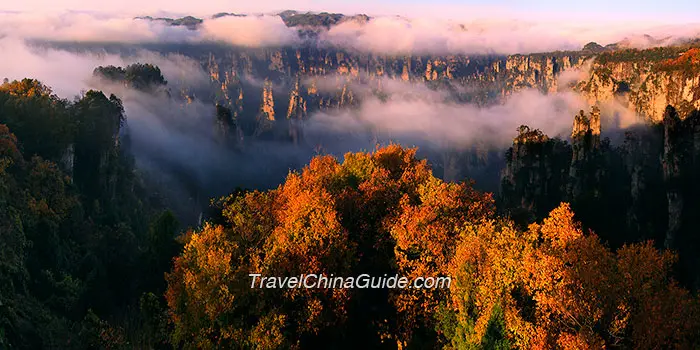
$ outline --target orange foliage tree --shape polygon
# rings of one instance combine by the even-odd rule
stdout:
[[[511,221],[495,217],[492,196],[474,191],[469,183],[446,183],[434,177],[426,161],[417,158],[414,150],[391,145],[371,153],[348,153],[342,163],[329,156],[316,157],[301,172],[292,172],[280,187],[266,192],[253,191],[222,199],[225,225],[208,224],[184,237],[185,248],[168,277],[167,298],[175,330],[172,343],[187,348],[233,347],[284,348],[372,346],[376,347],[521,348],[526,349],[627,347],[640,348],[693,346],[698,330],[698,302],[670,279],[673,254],[658,251],[648,243],[629,245],[613,253],[593,234],[584,234],[567,204],[560,205],[543,223],[531,225],[527,231],[518,230]],[[452,277],[451,289],[359,289],[251,288],[251,272],[265,276],[291,277],[310,273],[350,277],[366,273],[372,276]]]
[[[699,329],[697,300],[678,287],[670,277],[670,268],[675,256],[668,252],[659,252],[649,242],[625,246],[616,253],[604,246],[594,234],[584,234],[574,219],[568,204],[562,204],[541,224],[532,224],[526,232],[517,232],[509,222],[491,222],[467,229],[450,268],[457,281],[457,286],[452,291],[452,304],[456,311],[460,325],[468,330],[452,338],[452,344],[481,344],[491,323],[494,308],[503,308],[504,336],[513,347],[533,349],[563,348],[568,349],[619,347],[644,349],[659,348],[691,348],[698,345],[696,338]]]
[[[212,345],[270,347],[304,347],[320,344],[322,339],[332,339],[338,344],[380,344],[390,338],[394,341],[406,341],[412,330],[420,325],[432,329],[429,313],[441,294],[427,292],[402,296],[403,290],[392,294],[379,290],[337,289],[252,289],[249,273],[259,273],[263,276],[294,276],[310,273],[350,277],[365,273],[375,276],[399,274],[409,276],[444,274],[457,233],[456,227],[466,221],[492,214],[493,206],[490,196],[478,193],[467,184],[447,184],[434,177],[426,161],[417,158],[414,150],[391,145],[371,153],[348,153],[341,164],[331,156],[316,157],[299,173],[290,173],[284,184],[269,192],[254,192],[224,199],[223,214],[226,220],[225,226],[206,225],[202,230],[187,234],[184,253],[176,259],[174,269],[168,277],[169,286],[167,296],[175,328],[174,343],[203,348]],[[407,316],[397,324],[395,316],[397,311]],[[413,249],[419,256],[417,260],[408,256]]]

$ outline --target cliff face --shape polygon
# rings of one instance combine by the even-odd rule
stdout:
[[[681,119],[681,115],[673,108],[669,106],[665,111],[663,120],[664,134],[663,152],[661,158],[663,177],[665,185],[668,213],[668,226],[665,232],[664,247],[678,251],[680,256],[679,269],[688,277],[686,282],[696,289],[700,289],[700,273],[696,272],[700,259],[696,253],[700,245],[700,236],[698,232],[700,203],[700,185],[696,184],[700,173],[700,111],[694,111],[685,118]]]
[[[594,107],[589,115],[582,111],[574,117],[571,145],[559,139],[551,139],[537,130],[531,130],[526,126],[521,126],[511,148],[506,153],[506,166],[502,174],[501,197],[506,208],[515,208],[527,212],[545,214],[561,202],[579,198],[587,191],[592,190],[591,197],[596,198],[600,197],[599,186],[603,176],[603,170],[600,134],[601,130],[599,109]]]
[[[505,77],[506,85],[503,91],[504,95],[510,94],[526,88],[534,87],[545,93],[552,93],[557,92],[559,88],[558,83],[559,74],[566,70],[574,68],[582,68],[584,64],[589,57],[579,53],[554,53],[551,54],[514,55],[506,58],[503,73]],[[500,72],[500,66],[495,69]]]
[[[666,200],[666,192],[662,172],[661,159],[663,148],[664,137],[661,125],[656,125],[649,129],[640,127],[626,132],[624,142],[618,149],[623,165],[618,171],[623,173],[623,185],[627,201],[626,211],[624,215],[628,238],[637,239],[653,239],[658,242],[662,240],[662,234],[666,231],[668,212],[664,205],[659,205]]]
[[[665,111],[663,121],[664,136],[663,151],[661,158],[663,177],[666,187],[666,194],[668,209],[668,224],[664,244],[668,248],[681,250],[683,245],[687,244],[688,235],[696,236],[697,226],[692,224],[698,205],[698,186],[696,182],[700,169],[698,161],[700,154],[700,143],[700,113],[696,112],[692,113],[686,118],[682,120],[676,110],[669,106]]]
[[[589,115],[581,111],[574,119],[570,148],[564,141],[548,138],[540,133],[523,126],[506,155],[507,165],[503,173],[500,197],[503,208],[517,218],[523,212],[541,215],[561,201],[570,202],[580,220],[614,247],[626,242],[653,239],[659,247],[672,249],[680,254],[680,267],[685,283],[694,288],[700,288],[700,273],[696,272],[700,260],[695,253],[700,247],[700,235],[697,228],[700,223],[697,213],[700,208],[700,185],[696,184],[700,173],[700,110],[684,116],[670,106],[666,107],[662,123],[640,127],[626,132],[624,144],[613,148],[607,140],[600,140],[600,113],[595,107]],[[542,215],[528,218],[541,219]]]
[[[670,105],[677,106],[681,112],[686,114],[695,109],[700,108],[700,50],[693,48],[668,47],[640,51],[634,50],[626,50],[602,54],[593,61],[589,78],[579,83],[577,87],[587,98],[590,103],[610,101],[618,97],[625,106],[647,120],[658,122],[662,120],[666,106]]]
[[[601,132],[600,115],[600,110],[594,106],[589,116],[583,110],[575,116],[571,135],[572,143],[572,159],[569,172],[569,185],[568,192],[569,198],[575,198],[581,195],[585,188],[592,188],[596,189],[593,194],[594,198],[598,196],[597,189],[597,185],[602,175],[603,167],[599,164],[601,140],[600,137]]]
[[[461,55],[433,56],[387,56],[308,47],[279,49],[242,49],[219,47],[214,49],[193,47],[183,53],[191,57],[198,57],[209,74],[211,85],[210,99],[232,110],[234,117],[239,119],[244,132],[251,136],[258,135],[260,120],[267,120],[271,124],[283,123],[279,116],[284,116],[289,120],[302,121],[318,110],[350,107],[360,102],[361,94],[355,90],[357,86],[366,86],[381,96],[385,79],[425,83],[431,88],[448,90],[454,100],[482,105],[498,103],[508,96],[524,89],[534,88],[544,93],[552,93],[559,90],[559,75],[566,69],[581,68],[590,57],[580,52],[503,56],[478,56],[472,57]],[[289,130],[290,135],[295,141],[303,134],[300,123],[283,122],[295,130]]]
[[[670,104],[678,107],[683,114],[700,107],[700,50],[676,47],[595,53],[591,50],[507,56],[471,56],[457,55],[435,56],[388,56],[309,47],[278,49],[239,49],[219,47],[211,50],[192,49],[187,55],[201,58],[203,65],[210,73],[214,102],[232,107],[238,115],[247,114],[250,119],[263,108],[267,116],[273,115],[302,120],[320,109],[347,107],[359,102],[355,83],[361,83],[381,93],[382,81],[386,79],[410,82],[422,82],[433,88],[445,88],[450,91],[456,101],[485,105],[502,102],[508,96],[523,90],[533,88],[545,93],[553,93],[570,87],[562,85],[561,72],[573,69],[590,72],[586,78],[574,83],[574,88],[586,98],[590,105],[615,101],[644,118],[654,121],[661,121],[665,107]],[[266,79],[274,88],[272,94],[264,94]]]
[[[684,166],[683,161],[686,157],[687,146],[688,140],[683,136],[686,132],[680,119],[675,109],[669,106],[666,110],[663,118],[664,136],[663,153],[661,158],[663,173],[663,178],[666,184],[666,193],[669,214],[668,223],[664,245],[669,248],[677,249],[677,244],[676,239],[681,228],[682,220],[681,216],[683,209],[683,188],[682,179]]]
[[[564,142],[557,139],[551,139],[538,130],[532,130],[526,126],[521,126],[511,148],[506,153],[506,166],[502,173],[501,191],[500,196],[502,203],[502,207],[512,209],[511,214],[522,223],[531,221],[535,217],[546,214],[549,210],[557,206],[564,194],[568,169],[571,158],[571,148]]]

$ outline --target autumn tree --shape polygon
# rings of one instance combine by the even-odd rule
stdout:
[[[649,242],[626,246],[616,252],[610,250],[593,234],[584,234],[567,204],[562,204],[541,224],[534,224],[525,232],[518,232],[510,222],[490,222],[467,228],[450,268],[457,281],[456,288],[451,290],[452,305],[456,312],[447,328],[453,347],[482,344],[494,322],[494,315],[501,317],[502,337],[516,348],[567,349],[618,347],[646,349],[655,348],[691,348],[698,345],[696,339],[699,329],[697,300],[676,285],[670,276],[670,269],[674,258],[671,253],[657,251]]]
[[[379,289],[251,289],[249,273],[259,273],[263,276],[294,276],[305,273],[345,276],[403,274],[417,276],[422,273],[440,274],[449,261],[458,224],[490,215],[493,209],[491,198],[473,191],[469,184],[447,184],[434,177],[425,160],[416,159],[415,150],[391,145],[371,153],[348,153],[342,163],[329,156],[316,157],[300,173],[290,173],[283,185],[269,192],[252,192],[232,198],[223,208],[224,225],[208,225],[202,231],[190,233],[183,255],[176,260],[175,268],[169,276],[168,299],[176,329],[174,342],[189,347],[220,345],[238,347],[306,347],[328,343],[341,347],[365,344],[390,348],[400,342],[410,344],[414,329],[432,329],[435,325],[425,307],[433,308],[440,295],[431,293],[404,295]],[[397,311],[404,320],[397,321]]]
[[[175,260],[175,268],[168,276],[167,298],[175,330],[173,344],[189,348],[229,347],[302,348],[330,344],[336,347],[360,346],[415,348],[595,348],[620,346],[638,348],[692,346],[698,330],[698,302],[673,282],[670,273],[672,254],[658,251],[646,242],[624,247],[616,252],[604,245],[595,234],[584,232],[567,203],[559,206],[542,222],[523,230],[507,219],[495,217],[491,196],[474,191],[468,183],[446,183],[434,177],[425,161],[415,158],[415,151],[392,145],[369,153],[348,153],[342,163],[329,156],[317,156],[302,171],[290,173],[284,183],[272,191],[239,193],[220,200],[223,220],[187,234],[184,253]],[[449,276],[453,278],[451,289],[251,289],[250,272],[268,276],[296,276],[304,272],[354,276],[366,273],[375,276],[399,274],[410,279],[421,276]]]
[[[419,186],[417,196],[412,198],[405,194],[400,201],[398,217],[391,223],[389,230],[396,243],[394,248],[397,271],[401,276],[406,276],[411,280],[421,276],[446,276],[450,262],[455,257],[455,248],[461,239],[460,232],[465,223],[475,222],[492,216],[494,208],[491,198],[474,190],[467,184],[446,183],[434,178]],[[395,290],[391,296],[397,310],[397,318],[402,340],[406,342],[411,339],[410,334],[421,326],[426,330],[434,329],[434,311],[448,295],[448,289],[422,289]],[[437,335],[431,332],[429,338],[434,339]]]
[[[19,145],[25,157],[30,158],[35,155],[58,162],[73,138],[76,125],[67,110],[68,101],[58,98],[49,87],[36,80],[30,79],[24,79],[20,81],[8,82],[0,85],[0,104],[1,108],[0,123],[7,125],[20,140]]]

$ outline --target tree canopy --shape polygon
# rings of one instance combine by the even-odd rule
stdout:
[[[196,348],[305,348],[323,345],[342,348],[371,345],[376,347],[519,348],[564,348],[623,347],[638,348],[697,346],[698,301],[672,281],[670,270],[675,257],[669,252],[658,252],[649,242],[626,246],[614,253],[592,233],[583,233],[568,204],[563,203],[542,222],[521,231],[509,220],[495,216],[492,197],[473,190],[469,183],[447,183],[434,177],[427,163],[415,157],[415,150],[392,145],[367,153],[347,153],[342,163],[329,156],[317,156],[301,172],[292,172],[280,187],[266,192],[254,191],[222,199],[224,224],[209,224],[186,235],[184,253],[176,259],[173,272],[168,275],[167,298],[175,331],[172,340],[175,347]],[[455,284],[448,289],[251,289],[250,272],[268,276],[296,276],[304,272],[354,276],[360,275],[452,276]]]
[[[93,71],[93,75],[109,81],[120,83],[132,88],[140,90],[145,90],[154,89],[160,86],[164,86],[168,83],[163,76],[159,67],[155,65],[151,64],[134,63],[123,68],[111,65],[106,67],[100,66]]]
[[[147,203],[140,180],[133,172],[133,162],[119,142],[120,129],[125,119],[121,101],[114,95],[108,97],[98,91],[89,91],[72,102],[60,99],[38,81],[26,79],[0,85],[0,348],[80,349],[113,347],[156,341],[142,338],[123,326],[125,318],[140,323],[139,298],[147,291],[163,293],[164,283],[153,285],[151,279],[162,280],[164,271],[170,270],[168,260],[179,251],[173,237],[178,230],[171,216],[156,219],[156,208]],[[146,267],[142,275],[136,274],[140,266]]]

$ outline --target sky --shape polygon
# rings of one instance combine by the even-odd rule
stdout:
[[[585,1],[551,0],[528,1],[518,0],[419,0],[338,0],[334,1],[310,0],[263,0],[251,1],[229,0],[176,1],[170,0],[126,0],[109,2],[89,0],[33,0],[15,1],[3,0],[0,6],[0,11],[41,12],[90,11],[113,12],[135,14],[190,14],[202,16],[220,12],[267,12],[288,9],[391,15],[416,16],[429,16],[456,19],[503,16],[508,17],[529,18],[537,20],[561,18],[595,21],[644,21],[664,23],[697,22],[700,14],[700,1],[692,0],[669,0],[665,1],[653,0],[589,0]]]

